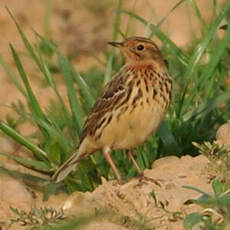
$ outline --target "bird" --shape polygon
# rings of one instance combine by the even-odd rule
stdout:
[[[98,150],[102,150],[106,159],[113,171],[119,183],[123,183],[120,173],[110,155],[112,150],[126,150],[138,172],[142,173],[133,156],[133,149],[147,140],[152,134],[156,133],[157,129],[166,115],[172,96],[172,79],[170,75],[164,58],[159,48],[151,39],[145,37],[135,36],[126,38],[121,42],[108,42],[108,44],[119,49],[125,57],[125,63],[106,85],[101,95],[96,102],[91,111],[86,119],[80,139],[79,146],[69,159],[60,166],[54,174],[52,178],[57,183],[65,179],[69,173],[75,169],[80,160],[84,159]]]

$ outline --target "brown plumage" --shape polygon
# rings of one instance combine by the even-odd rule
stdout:
[[[110,42],[109,44],[119,48],[126,58],[126,63],[105,87],[103,92],[94,106],[85,123],[80,141],[79,148],[56,172],[52,178],[57,182],[63,180],[76,166],[80,159],[84,158],[98,150],[102,150],[108,162],[112,168],[120,183],[121,177],[110,155],[111,150],[116,149],[121,149],[130,150],[129,154],[136,168],[140,171],[131,153],[132,149],[145,141],[151,134],[155,133],[159,125],[163,119],[168,108],[171,99],[172,81],[169,75],[160,51],[154,42],[149,39],[141,37],[132,37],[120,42]]]

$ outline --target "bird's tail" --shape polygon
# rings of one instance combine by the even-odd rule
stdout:
[[[53,180],[57,183],[61,181],[67,177],[69,173],[75,169],[78,163],[79,150],[77,150],[77,151],[73,153],[71,157],[59,167],[52,177]]]

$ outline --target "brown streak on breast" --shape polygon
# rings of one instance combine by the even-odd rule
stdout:
[[[139,78],[136,83],[137,88],[140,84],[141,82],[141,81]]]
[[[154,87],[153,90],[153,100],[157,94],[157,91]]]

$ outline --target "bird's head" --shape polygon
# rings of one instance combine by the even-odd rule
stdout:
[[[118,47],[125,56],[127,62],[135,62],[150,61],[154,61],[159,63],[164,63],[163,57],[159,49],[155,43],[150,39],[142,37],[131,37],[126,39],[122,42],[109,42],[109,44],[115,47]]]

